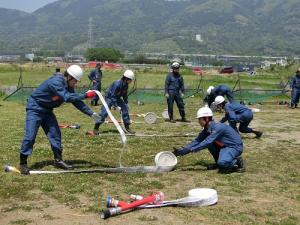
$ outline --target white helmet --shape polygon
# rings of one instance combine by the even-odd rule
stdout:
[[[135,76],[133,71],[131,70],[126,70],[123,75],[125,77],[129,79],[134,80],[134,78]]]
[[[215,99],[214,104],[217,105],[218,105],[224,102],[225,100],[226,99],[222,96],[217,96]]]
[[[171,66],[172,69],[179,69],[180,68],[180,64],[177,62],[173,62]]]
[[[209,107],[206,106],[201,108],[197,111],[196,118],[208,117],[212,117],[213,116],[213,112],[212,111]]]
[[[83,71],[80,66],[76,65],[71,65],[67,70],[68,74],[78,81],[80,81],[83,75]]]
[[[214,86],[209,86],[209,88],[207,90],[207,94],[210,95],[212,90],[214,89]]]

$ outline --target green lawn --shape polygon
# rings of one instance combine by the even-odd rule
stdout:
[[[258,140],[251,135],[242,135],[245,146],[244,157],[247,163],[247,172],[243,174],[220,175],[215,171],[205,171],[205,164],[213,162],[207,150],[179,158],[176,169],[170,173],[154,174],[110,174],[106,173],[90,174],[42,175],[23,176],[9,173],[0,172],[0,224],[127,224],[256,224],[297,225],[300,220],[300,160],[299,141],[300,131],[299,124],[300,116],[299,109],[292,110],[280,105],[263,104],[258,106],[262,111],[256,114],[251,126],[264,131],[263,137]],[[91,119],[82,114],[68,103],[55,110],[59,123],[80,124],[81,130],[62,129],[64,152],[64,159],[78,168],[111,167],[118,167],[122,146],[119,136],[103,137],[87,137],[83,134],[94,126]],[[146,195],[153,190],[159,190],[165,193],[167,199],[181,198],[187,195],[188,190],[198,187],[205,187],[217,189],[219,200],[218,205],[202,208],[166,208],[135,211],[102,222],[98,214],[105,206],[105,198],[108,194],[119,199],[127,199],[130,193]],[[22,140],[25,115],[25,103],[9,101],[0,101],[0,144],[0,165],[19,165],[19,147]],[[122,158],[122,166],[154,165],[154,157],[159,151],[172,150],[172,146],[181,146],[193,139],[184,137],[148,138],[128,137],[128,143]],[[173,124],[165,123],[160,119],[153,125],[135,123],[131,126],[139,133],[160,134],[198,133],[201,129],[193,117],[202,102],[198,97],[186,99],[187,117],[194,121],[190,124]],[[54,170],[52,163],[52,153],[47,139],[40,129],[29,164],[33,169]],[[291,75],[291,71],[282,70],[277,73],[263,72],[252,78],[245,74],[240,75],[246,87],[275,88],[281,79]],[[162,87],[167,67],[160,71],[137,71],[138,85],[150,87]],[[151,103],[140,106],[131,101],[131,111],[137,113],[154,112],[159,116],[166,107],[165,103]],[[224,76],[209,74],[204,77],[203,87],[205,88],[212,84],[225,83],[232,87],[236,81],[236,75]],[[36,85],[50,75],[51,70],[29,70],[25,72],[27,82]],[[0,70],[0,86],[16,84],[18,76],[18,71]],[[104,71],[104,87],[118,77],[121,72],[112,72]],[[186,70],[185,77],[186,84],[197,86],[198,77]],[[105,132],[115,131],[114,125],[104,125],[101,130]],[[131,118],[135,121],[143,121],[143,118]],[[221,118],[221,114],[216,114],[216,121]],[[88,84],[87,78],[81,83]],[[98,106],[92,109],[98,111]]]

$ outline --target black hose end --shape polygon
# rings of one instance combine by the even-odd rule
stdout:
[[[107,210],[103,210],[100,214],[100,216],[102,219],[106,219],[110,217],[111,215],[111,213],[109,209],[105,209]]]

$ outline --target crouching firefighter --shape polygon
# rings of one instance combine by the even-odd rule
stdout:
[[[204,97],[204,102],[208,104],[208,105],[210,108],[214,101],[217,96],[222,96],[227,98],[230,103],[233,103],[234,101],[234,96],[232,91],[228,86],[224,85],[219,85],[215,87],[213,86],[209,86],[209,88],[207,90],[207,94],[205,98]]]
[[[197,115],[199,125],[204,128],[194,140],[190,143],[180,148],[174,148],[173,153],[177,156],[181,156],[208,148],[209,151],[215,160],[215,164],[209,164],[207,167],[208,170],[215,169],[219,169],[219,173],[245,172],[245,166],[243,160],[241,156],[243,152],[243,143],[241,138],[239,134],[233,129],[229,126],[225,124],[219,123],[213,121],[213,114],[211,109],[207,107],[203,107],[198,110]]]
[[[128,93],[127,95],[129,85],[134,79],[134,74],[132,70],[126,70],[123,75],[121,79],[115,81],[111,84],[106,93],[105,100],[109,108],[109,109],[114,108],[114,109],[119,108],[121,112],[123,121],[124,123],[125,130],[127,133],[134,134],[135,132],[130,129],[130,122],[128,100]],[[100,121],[97,123],[95,123],[93,134],[94,135],[100,134],[99,133],[99,128],[101,124],[103,124],[108,114],[104,106],[102,106],[100,114]]]
[[[238,131],[242,133],[254,133],[256,136],[256,138],[260,138],[262,136],[263,132],[253,129],[249,127],[250,122],[253,120],[253,111],[246,106],[238,103],[228,103],[226,102],[224,97],[222,96],[217,96],[214,102],[214,103],[217,107],[217,110],[221,111],[225,110],[225,116],[219,121],[222,123],[226,122],[228,120],[230,126],[238,132]],[[239,123],[239,129],[237,129],[237,123]]]
[[[22,174],[29,174],[29,169],[27,165],[27,157],[32,154],[34,144],[39,127],[41,126],[47,136],[54,154],[54,166],[67,170],[72,169],[72,166],[64,162],[62,158],[62,154],[61,133],[55,114],[53,113],[53,109],[59,107],[62,103],[67,102],[71,103],[79,110],[83,113],[91,117],[96,121],[99,121],[99,116],[88,107],[82,100],[85,98],[91,98],[95,96],[94,91],[89,91],[84,94],[76,94],[74,88],[83,75],[82,69],[76,65],[72,65],[65,71],[64,75],[61,73],[56,73],[37,87],[35,91],[31,95],[28,100],[26,108],[26,118],[24,138],[20,150],[20,170]]]

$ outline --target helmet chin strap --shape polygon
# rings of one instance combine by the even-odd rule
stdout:
[[[70,87],[69,82],[71,80],[75,78],[71,77],[73,76],[67,75],[66,79],[68,88]]]

